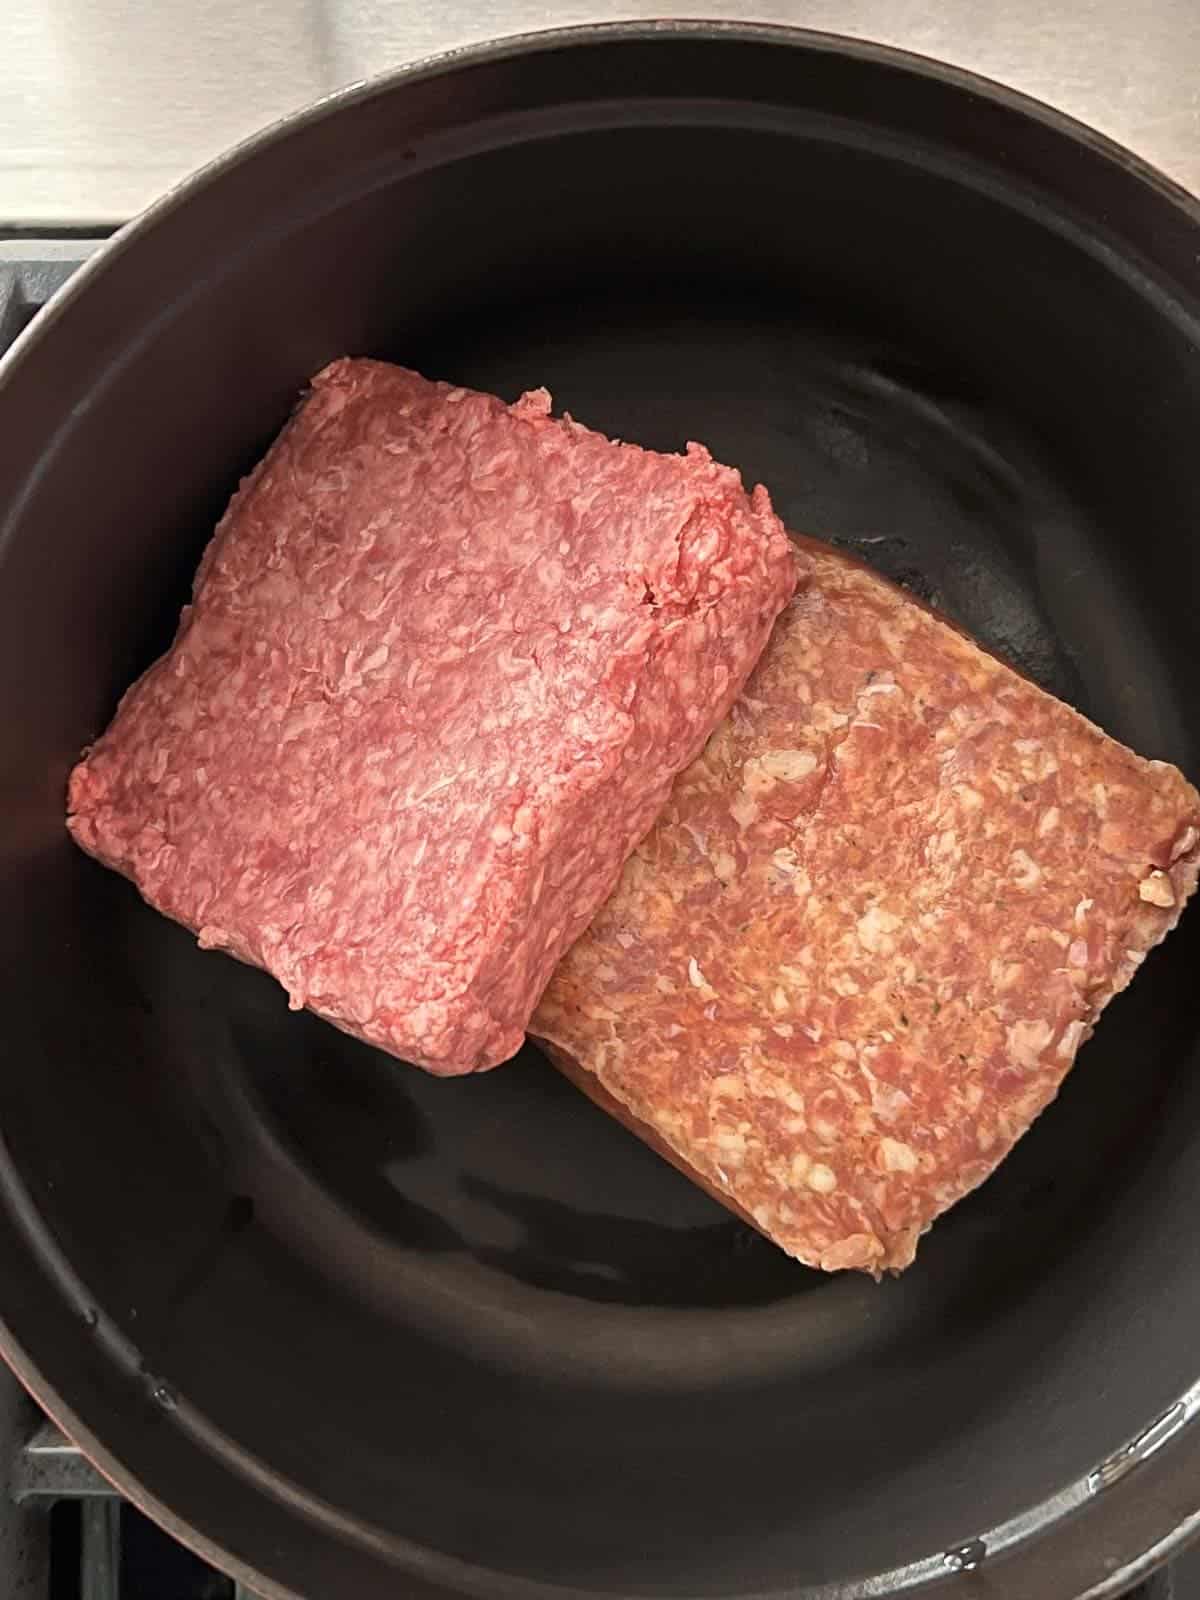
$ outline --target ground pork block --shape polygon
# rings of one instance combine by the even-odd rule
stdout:
[[[197,931],[200,941],[268,969],[291,999],[388,1051],[446,1075],[494,1065],[513,1053],[554,964],[611,890],[623,862],[740,688],[795,582],[794,554],[762,488],[745,494],[739,476],[693,444],[684,456],[651,453],[551,417],[547,393],[526,394],[515,406],[372,360],[341,360],[322,372],[264,461],[240,488],[207,550],[172,648],[126,694],[110,727],[81,760],[69,782],[69,828],[80,846],[133,880],[150,904]]]
[[[1198,878],[1200,796],[1173,766],[1140,759],[861,565],[808,543],[801,586],[730,717],[676,784],[666,811],[627,863],[617,890],[559,968],[531,1024],[577,1083],[795,1257],[820,1268],[902,1269],[931,1220],[983,1180],[1053,1097],[1101,1010],[1173,925]]]

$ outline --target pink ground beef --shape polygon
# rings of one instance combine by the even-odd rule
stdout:
[[[795,583],[794,557],[764,490],[747,495],[738,476],[694,444],[683,457],[643,451],[550,416],[546,392],[529,393],[513,406],[382,363],[344,359],[322,372],[283,433],[235,497],[206,552],[173,646],[126,694],[112,723],[71,774],[68,827],[81,847],[132,879],[151,905],[197,931],[202,946],[226,950],[275,974],[291,998],[359,1037],[443,1075],[490,1067],[512,1054],[555,964],[613,887],[622,864],[741,687]]]

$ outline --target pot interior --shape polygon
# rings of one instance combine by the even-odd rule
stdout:
[[[695,438],[769,488],[789,526],[840,542],[917,592],[1134,748],[1200,772],[1199,339],[1172,259],[1174,218],[1137,256],[1127,241],[1159,204],[1130,178],[1057,131],[894,63],[729,39],[573,47],[491,62],[365,96],[265,147],[144,230],[68,304],[0,384],[0,768],[11,824],[1,842],[6,1058],[0,1090],[8,1195],[0,1238],[0,1311],[45,1381],[128,1470],[202,1535],[294,1589],[371,1596],[434,1585],[491,1595],[537,1583],[646,1595],[819,1590],[936,1556],[1064,1489],[1166,1408],[1197,1376],[1200,912],[1193,912],[1106,1017],[1056,1102],[994,1178],[935,1227],[908,1274],[884,1284],[805,1271],[733,1219],[572,1090],[535,1051],[478,1080],[436,1082],[288,1009],[281,989],[155,916],[130,887],[71,849],[62,826],[64,774],[131,678],[167,642],[212,522],[312,371],[340,353],[373,354],[506,396],[546,383],[557,407],[610,434],[669,450]]]

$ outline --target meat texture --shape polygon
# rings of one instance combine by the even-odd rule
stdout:
[[[809,545],[810,571],[730,717],[677,782],[666,811],[626,865],[618,889],[559,968],[531,1024],[578,1082],[796,1258],[819,1268],[903,1269],[931,1220],[987,1177],[1054,1095],[1100,1012],[1175,922],[1198,877],[1200,797],[1173,766],[1140,759],[859,564]]]
[[[795,583],[795,556],[762,488],[746,495],[739,476],[694,444],[680,457],[611,442],[568,419],[553,420],[544,390],[511,405],[382,363],[344,359],[324,370],[265,459],[239,490],[207,550],[172,648],[126,694],[112,724],[71,775],[68,826],[81,847],[132,878],[150,904],[197,931],[200,941],[272,971],[291,998],[372,1043],[444,1075],[492,1066],[512,1054],[555,963],[612,888],[621,865],[742,685]]]

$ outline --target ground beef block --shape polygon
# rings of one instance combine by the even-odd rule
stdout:
[[[617,890],[557,971],[531,1025],[580,1085],[795,1257],[823,1268],[902,1269],[931,1220],[986,1178],[1053,1096],[1101,1010],[1172,926],[1198,879],[1200,797],[1175,768],[1137,757],[880,578],[831,551],[808,547],[812,575],[786,611],[733,713],[677,783],[664,814],[627,863]]]
[[[240,488],[206,552],[172,649],[127,692],[112,724],[71,775],[69,829],[83,848],[132,878],[151,905],[198,931],[200,941],[267,968],[286,986],[293,1007],[307,1006],[355,1035],[445,1075],[491,1066],[512,1054],[554,964],[612,888],[621,865],[736,694],[795,583],[795,556],[762,488],[747,496],[738,475],[693,444],[684,457],[647,452],[551,417],[545,391],[512,405],[378,362],[344,360],[325,370],[261,465]]]

